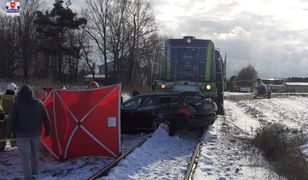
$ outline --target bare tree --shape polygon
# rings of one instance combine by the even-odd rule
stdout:
[[[103,60],[105,72],[105,76],[108,80],[108,64],[107,49],[108,33],[108,29],[110,21],[109,17],[110,13],[109,9],[111,9],[111,0],[89,0],[87,1],[86,1],[88,9],[89,10],[85,10],[86,17],[88,20],[88,24],[87,29],[90,36],[92,37],[101,53],[103,57]]]
[[[127,4],[127,0],[118,0],[113,2],[113,8],[111,9],[110,24],[110,50],[113,57],[114,64],[113,65],[113,78],[117,79],[118,81],[121,80],[121,74],[123,67],[123,63],[127,57],[128,51],[127,45],[128,39],[130,33],[126,30],[127,28],[126,21],[125,23]]]
[[[23,73],[24,78],[27,79],[29,78],[29,74],[31,70],[31,62],[33,62],[37,52],[37,37],[35,24],[34,22],[36,17],[36,13],[39,9],[41,4],[39,0],[30,0],[26,1],[21,1],[22,10],[19,17],[17,18],[18,26],[18,43],[21,57],[22,61],[21,65]]]
[[[0,19],[0,27],[1,31],[0,36],[1,41],[0,42],[0,66],[1,64],[0,73],[0,77],[5,78],[14,78],[17,69],[18,49],[17,36],[18,36],[17,32],[17,28],[18,24],[17,23],[16,18],[8,17],[3,17],[1,18]]]
[[[94,54],[92,49],[93,47],[93,43],[90,38],[88,34],[84,31],[83,36],[84,37],[83,40],[82,52],[82,56],[84,59],[87,65],[90,70],[91,75],[93,80],[97,80],[95,78],[95,70],[97,62],[97,60],[93,60],[95,59],[91,58],[91,54],[93,57],[93,53]]]
[[[142,79],[147,76],[149,60],[152,57],[155,43],[151,42],[155,39],[151,37],[156,34],[157,28],[149,0],[89,0],[87,3],[87,8],[86,12],[89,24],[87,25],[88,32],[95,42],[99,50],[103,56],[103,60],[105,65],[105,73],[108,78],[108,65],[107,67],[108,62],[113,61],[113,72],[112,74],[114,78],[120,80],[124,78],[129,81],[133,81],[136,79]],[[138,72],[141,76],[135,76]]]
[[[129,80],[135,79],[136,71],[137,70],[143,67],[144,62],[147,54],[152,54],[153,46],[151,51],[148,46],[151,42],[151,36],[156,32],[157,28],[151,6],[150,1],[146,0],[131,0],[127,9],[127,16],[128,29],[131,34],[129,37],[129,48],[128,69],[128,76]]]
[[[33,77],[46,79],[52,77],[56,80],[65,81],[67,80],[74,81],[78,75],[83,60],[84,60],[82,52],[85,31],[80,29],[86,24],[86,19],[77,17],[77,14],[72,11],[69,7],[71,3],[67,0],[63,8],[64,0],[56,0],[52,9],[48,11],[44,10],[40,0],[20,1],[22,9],[19,17],[13,17],[1,16],[0,21],[0,78],[5,78],[12,79],[16,77],[23,80],[23,78],[28,79]],[[83,68],[84,74],[89,69]]]

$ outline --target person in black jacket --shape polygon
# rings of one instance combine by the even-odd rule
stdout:
[[[27,85],[22,86],[17,94],[17,97],[9,117],[6,134],[7,138],[12,137],[12,134],[16,134],[16,138],[18,150],[20,155],[22,168],[23,169],[24,179],[31,179],[37,177],[38,168],[39,152],[40,138],[42,130],[42,124],[44,125],[45,131],[45,136],[49,136],[50,130],[50,122],[48,114],[46,109],[43,103],[39,100],[34,97],[34,93],[32,88]]]

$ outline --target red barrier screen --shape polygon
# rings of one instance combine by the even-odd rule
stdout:
[[[121,152],[120,135],[120,94],[121,89],[120,85],[116,85],[112,86],[93,89],[77,90],[70,90],[54,89],[48,94],[44,101],[46,107],[51,121],[51,136],[46,138],[42,136],[42,141],[44,145],[57,159],[61,160],[84,156],[102,156],[115,157],[119,156]]]

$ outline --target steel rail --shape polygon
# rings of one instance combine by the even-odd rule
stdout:
[[[189,162],[187,168],[185,175],[183,179],[184,180],[189,180],[191,177],[198,163],[197,160],[199,157],[201,150],[201,149],[203,142],[204,136],[207,132],[210,125],[209,126],[204,128],[203,132],[199,138],[199,141],[196,146]]]
[[[146,143],[146,140],[150,138],[153,135],[150,135],[148,136],[141,142],[134,147],[124,153],[120,156],[114,160],[97,172],[87,179],[90,180],[94,180],[101,177],[106,176],[110,170],[114,167],[122,160],[130,154],[137,148],[141,146],[145,141]]]

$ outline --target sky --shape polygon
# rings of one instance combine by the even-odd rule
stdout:
[[[192,35],[199,39],[211,39],[214,43],[216,47],[220,49],[222,54],[227,54],[227,76],[229,77],[238,73],[240,69],[250,64],[255,67],[260,77],[276,78],[295,77],[308,77],[308,25],[307,21],[308,13],[308,0],[151,0],[154,14],[159,25],[161,35],[174,38],[180,38],[186,35]],[[73,9],[77,11],[84,7],[86,0],[71,0]],[[49,4],[54,1],[50,1]]]
[[[222,54],[227,54],[227,76],[229,77],[238,73],[244,67],[250,64],[255,67],[260,77],[275,78],[298,77],[308,77],[308,25],[307,21],[308,15],[308,0],[151,0],[154,13],[160,28],[160,34],[172,38],[180,38],[186,35],[192,35],[199,39],[211,39],[214,43],[216,47],[220,49]],[[72,5],[78,9],[78,4],[82,4],[85,0],[72,0]]]
[[[250,64],[254,66],[260,77],[291,77],[295,76],[304,77],[308,77],[308,25],[307,21],[308,13],[308,0],[223,0],[152,0],[153,4],[153,8],[161,28],[161,32],[164,32],[167,36],[177,38],[187,35],[191,35],[201,39],[211,39],[223,54],[227,53],[227,76],[235,75],[241,68]]]

